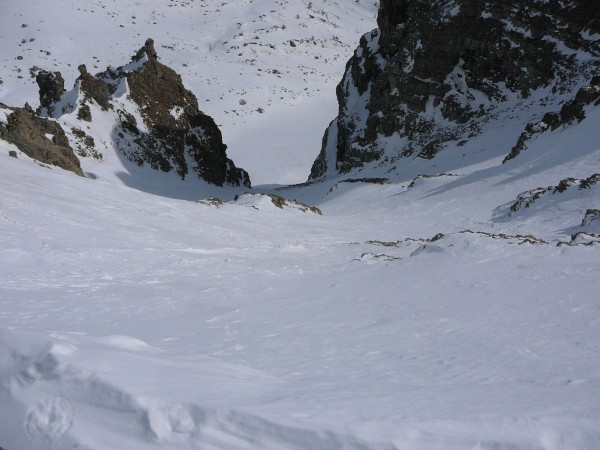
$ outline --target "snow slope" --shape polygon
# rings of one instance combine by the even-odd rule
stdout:
[[[588,107],[584,122],[537,135],[516,159],[500,164],[524,128],[524,116],[496,127],[432,161],[406,159],[391,175],[381,168],[368,173],[383,180],[361,181],[348,175],[309,185],[259,188],[233,202],[206,198],[211,194],[230,200],[235,192],[202,186],[183,186],[187,195],[176,196],[164,179],[136,190],[107,176],[90,179],[7,155],[14,147],[0,140],[0,447],[6,450],[71,449],[221,449],[576,450],[600,448],[600,314],[599,305],[600,240],[597,220],[581,223],[588,209],[600,209],[599,185],[545,194],[528,207],[509,213],[520,193],[557,185],[566,178],[586,179],[600,171],[600,107]],[[236,116],[223,130],[236,130],[257,158],[251,176],[275,184],[306,177],[296,149],[306,144],[292,117],[306,116],[307,135],[320,136],[327,120],[315,130],[310,128],[322,112],[321,97],[302,98],[284,95],[284,105],[274,104],[271,125],[268,112]],[[51,10],[32,0],[29,8],[11,1],[0,6],[45,21],[39,35],[61,40],[49,18],[71,22],[75,30],[90,24],[82,19],[101,13],[115,47],[105,49],[99,67],[121,63],[146,35],[127,41],[135,27],[126,21],[136,4],[103,2],[91,8],[63,0]],[[174,3],[155,14],[165,37],[170,22],[187,31],[197,24],[190,13],[244,14],[267,3],[240,0],[236,3]],[[1,102],[21,103],[35,95],[29,81],[2,71]],[[211,72],[220,85],[209,93],[212,105],[240,97],[221,88],[241,80]],[[203,47],[185,78],[186,84],[202,85],[200,69],[211,53]],[[260,192],[272,193],[319,207],[322,215],[297,205],[278,203]],[[86,47],[65,46],[64,62],[85,63]],[[28,30],[2,13],[3,31],[12,38]],[[184,63],[194,51],[173,37],[178,46],[169,57]],[[265,157],[271,151],[258,144],[263,138],[282,143],[280,156]],[[282,66],[298,59],[291,50],[281,57],[267,59]],[[299,93],[303,85],[291,74],[281,79]],[[248,84],[248,92],[263,92],[268,83]],[[305,3],[283,3],[293,11],[306,12]],[[361,2],[343,7],[367,13]],[[104,171],[116,170],[118,162],[108,159]],[[13,51],[3,38],[2,57]],[[322,7],[341,8],[338,3],[328,0]],[[212,26],[226,32],[223,21]],[[309,84],[313,94],[319,76]],[[286,34],[303,28],[287,26]],[[321,60],[318,71],[330,70]]]
[[[77,448],[354,449],[580,449],[600,446],[600,383],[598,287],[599,247],[590,233],[592,245],[558,245],[579,230],[585,209],[600,207],[596,188],[580,191],[506,218],[498,213],[522,191],[555,184],[567,174],[585,179],[600,160],[596,124],[600,111],[591,109],[585,122],[541,136],[524,154],[502,166],[498,157],[467,167],[450,176],[408,178],[382,184],[332,182],[278,191],[321,207],[323,215],[274,205],[268,197],[245,198],[220,205],[159,197],[105,181],[85,179],[2,155],[0,185],[2,272],[0,323],[0,445],[7,449]]]

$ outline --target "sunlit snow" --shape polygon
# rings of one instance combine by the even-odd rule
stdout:
[[[432,161],[405,159],[391,177],[384,166],[369,173],[389,180],[376,185],[335,175],[321,184],[273,187],[305,179],[320,148],[321,135],[336,112],[335,85],[359,37],[375,25],[373,2],[300,2],[169,2],[91,2],[33,0],[0,4],[1,102],[38,105],[36,88],[26,71],[16,72],[18,51],[27,56],[22,69],[35,64],[63,72],[70,88],[79,63],[100,69],[124,64],[147,37],[154,37],[162,61],[173,66],[202,101],[201,109],[217,118],[235,164],[248,170],[256,187],[252,193],[185,181],[144,169],[130,171],[106,143],[103,162],[88,158],[83,164],[95,177],[83,178],[56,168],[41,167],[18,151],[18,159],[7,156],[17,148],[0,140],[0,447],[6,450],[71,449],[218,449],[579,450],[600,448],[600,247],[597,221],[582,223],[587,209],[600,209],[598,188],[545,195],[538,204],[507,216],[506,209],[522,192],[555,185],[568,176],[582,180],[600,171],[600,107],[588,107],[583,123],[540,134],[519,157],[501,164],[526,123],[520,118],[491,128],[462,147],[448,148]],[[297,14],[318,43],[279,51],[281,42],[295,39]],[[275,50],[261,47],[259,56],[250,51],[255,33],[267,47],[275,33],[282,33]],[[322,215],[293,203],[280,205],[264,192],[318,207]],[[327,47],[328,33],[338,33],[345,45]],[[111,127],[98,108],[92,127]],[[280,78],[265,71],[289,65],[290,73]],[[229,50],[234,43],[245,59],[236,62]],[[301,60],[306,63],[307,81],[297,71]],[[52,52],[52,58],[44,58],[38,48]],[[22,37],[36,40],[19,47]],[[266,112],[249,112],[262,105]]]

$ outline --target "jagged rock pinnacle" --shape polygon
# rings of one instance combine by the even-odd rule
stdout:
[[[150,59],[158,59],[157,53],[154,47],[154,39],[148,38],[145,42],[144,46],[141,47],[136,54],[133,59],[136,61],[138,61],[142,58],[144,54]]]
[[[64,80],[60,72],[54,72],[42,71],[37,74],[36,81],[39,87],[39,95],[41,108],[45,108],[48,110],[48,114],[51,115],[53,106],[54,103],[59,101],[65,91],[64,86]]]

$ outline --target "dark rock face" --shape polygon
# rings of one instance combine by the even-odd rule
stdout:
[[[347,64],[345,74],[337,89],[339,114],[326,131],[321,153],[313,165],[310,178],[315,179],[328,174],[347,172],[373,161],[413,155],[428,159],[434,157],[448,142],[478,134],[482,121],[510,99],[527,99],[534,91],[544,88],[554,93],[570,92],[583,76],[589,80],[600,65],[600,43],[589,36],[600,31],[600,10],[593,0],[575,0],[567,3],[557,0],[494,1],[468,0],[381,0],[378,18],[379,28],[363,36],[353,58]],[[588,56],[579,58],[577,52]]]
[[[129,64],[115,69],[111,68],[94,76],[89,73],[84,65],[79,66],[80,75],[74,93],[79,86],[79,95],[71,112],[76,110],[78,119],[87,122],[93,122],[92,103],[96,103],[101,109],[114,115],[115,125],[111,136],[106,136],[124,157],[140,166],[147,164],[154,169],[166,172],[174,170],[183,179],[192,172],[205,181],[219,186],[228,185],[250,187],[250,179],[245,171],[236,167],[226,154],[226,146],[223,142],[221,133],[213,119],[200,111],[196,97],[184,87],[180,76],[170,68],[159,62],[152,39],[148,39]],[[65,112],[65,108],[57,108],[57,104],[66,105],[71,94],[56,97],[49,81],[50,75],[37,77],[40,83],[40,93],[43,97],[42,105],[51,117],[58,117]]]
[[[48,115],[52,116],[54,109],[55,103],[59,102],[64,93],[66,92],[64,86],[64,80],[60,72],[53,72],[41,71],[36,77],[36,81],[39,87],[40,106],[47,109],[49,113]]]
[[[6,126],[0,124],[0,138],[14,144],[24,153],[30,157],[44,163],[57,166],[83,176],[79,160],[70,146],[68,139],[60,125],[54,121],[39,117],[30,107],[20,108],[10,108],[0,104],[2,107],[14,111],[8,116]]]

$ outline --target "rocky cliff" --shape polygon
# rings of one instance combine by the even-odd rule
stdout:
[[[339,115],[326,130],[321,151],[311,170],[310,179],[347,172],[370,165],[387,164],[409,156],[430,159],[453,143],[463,143],[480,133],[487,122],[507,118],[516,110],[526,110],[534,104],[559,109],[562,96],[571,95],[600,71],[600,9],[594,0],[576,0],[565,2],[558,0],[492,1],[470,0],[381,0],[378,18],[378,29],[364,35],[337,89]]]
[[[145,44],[134,56],[129,64],[92,75],[84,65],[79,66],[79,76],[72,91],[65,91],[63,78],[59,72],[38,72],[36,79],[40,89],[40,102],[39,115],[57,119],[63,126],[80,157],[94,157],[101,160],[103,148],[96,144],[103,142],[105,146],[114,148],[121,157],[139,166],[147,166],[165,172],[175,171],[183,180],[189,176],[196,176],[214,185],[250,186],[249,175],[243,170],[238,168],[227,156],[221,133],[213,119],[199,110],[198,102],[193,93],[185,88],[179,75],[170,68],[159,61],[152,40],[148,39]]]

